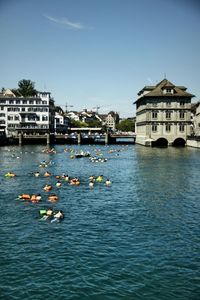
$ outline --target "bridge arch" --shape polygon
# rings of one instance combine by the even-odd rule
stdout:
[[[182,138],[176,138],[172,144],[173,146],[178,147],[184,147],[186,143],[186,141]]]
[[[152,147],[168,147],[168,140],[165,138],[158,138],[157,140],[152,142]]]

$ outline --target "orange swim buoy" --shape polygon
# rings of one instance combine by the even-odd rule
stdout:
[[[34,194],[32,195],[30,200],[33,202],[37,202],[41,200],[41,195],[39,194]]]
[[[31,198],[32,197],[28,194],[23,194],[19,196],[20,199],[25,200],[30,200]]]
[[[80,185],[80,183],[79,179],[75,178],[74,178],[70,180],[70,185]]]
[[[30,200],[34,202],[38,201],[37,200],[37,199],[36,195],[32,195]]]

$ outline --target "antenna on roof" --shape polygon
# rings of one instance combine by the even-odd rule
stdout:
[[[70,105],[66,102],[65,106],[66,112],[68,111],[68,107],[73,107],[73,105]]]
[[[164,71],[164,79],[166,79],[166,73]]]

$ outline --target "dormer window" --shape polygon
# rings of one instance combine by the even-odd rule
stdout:
[[[175,91],[171,88],[165,88],[163,91],[164,94],[173,94],[174,92]]]

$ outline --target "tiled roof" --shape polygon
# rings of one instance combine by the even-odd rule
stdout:
[[[138,93],[139,97],[141,95],[143,91],[149,91],[140,97],[135,103],[139,100],[144,97],[146,98],[147,97],[193,97],[195,96],[191,94],[187,92],[186,93],[186,88],[183,86],[176,86],[168,80],[166,79],[164,79],[155,86],[146,87],[146,86]],[[173,89],[173,93],[165,93],[162,91],[169,88]]]

